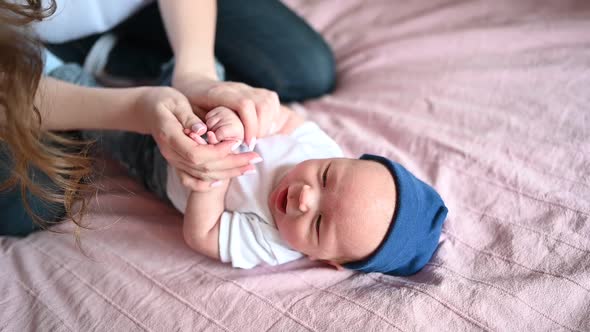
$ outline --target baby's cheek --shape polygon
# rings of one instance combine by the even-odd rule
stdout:
[[[282,240],[286,242],[289,246],[295,249],[292,232],[291,231],[289,228],[289,227],[284,226],[279,229],[279,233],[281,236]]]
[[[282,230],[281,235],[284,241],[293,249],[300,252],[307,253],[307,246],[305,240],[301,235],[301,231],[294,227],[288,227]]]

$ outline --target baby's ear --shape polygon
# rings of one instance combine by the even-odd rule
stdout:
[[[338,270],[339,271],[345,270],[344,269],[339,263],[329,260],[320,260],[324,263],[332,266]]]
[[[335,268],[339,271],[341,271],[345,269],[338,263],[331,260],[327,260],[319,259],[315,257],[311,256],[308,256],[309,259],[313,261],[318,261],[331,266]]]

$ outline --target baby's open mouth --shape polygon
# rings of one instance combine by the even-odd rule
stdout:
[[[276,204],[277,209],[283,213],[286,214],[287,203],[288,187],[281,191],[277,197]]]

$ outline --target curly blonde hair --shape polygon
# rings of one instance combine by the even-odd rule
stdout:
[[[88,180],[92,172],[92,162],[87,156],[88,145],[42,129],[42,117],[35,103],[35,95],[41,79],[43,68],[43,56],[41,43],[27,31],[30,22],[42,20],[55,12],[55,1],[51,0],[48,7],[43,8],[40,0],[28,0],[24,3],[17,3],[0,0],[0,143],[5,146],[9,155],[11,174],[7,180],[0,184],[0,192],[19,186],[24,207],[36,223],[45,228],[51,224],[47,221],[43,220],[32,211],[27,191],[47,202],[63,204],[67,217],[77,225],[75,233],[78,242],[80,227],[84,227],[80,221],[87,208],[87,193],[93,192]],[[32,178],[31,171],[33,167],[46,174],[56,186],[52,188],[37,185]]]

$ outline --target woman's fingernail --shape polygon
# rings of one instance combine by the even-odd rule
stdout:
[[[244,175],[248,175],[255,174],[257,173],[255,169],[250,169],[252,170],[248,170],[241,174]]]
[[[248,146],[249,150],[252,151],[254,150],[256,143],[256,137],[253,137],[251,140],[249,145]]]
[[[191,127],[191,130],[196,133],[196,134],[200,136],[204,134],[206,132],[206,128],[207,128],[204,124],[200,123],[197,123]]]
[[[217,181],[213,181],[210,185],[210,187],[218,187],[222,185],[222,181],[220,180],[215,180]]]
[[[200,136],[196,136],[195,139],[196,142],[201,145],[207,145],[208,143]]]
[[[258,157],[251,159],[249,162],[249,164],[253,165],[259,163],[263,161],[264,160],[260,157]]]
[[[233,152],[237,152],[239,148],[242,143],[241,141],[242,140],[238,141],[233,145],[232,144],[231,151]]]

